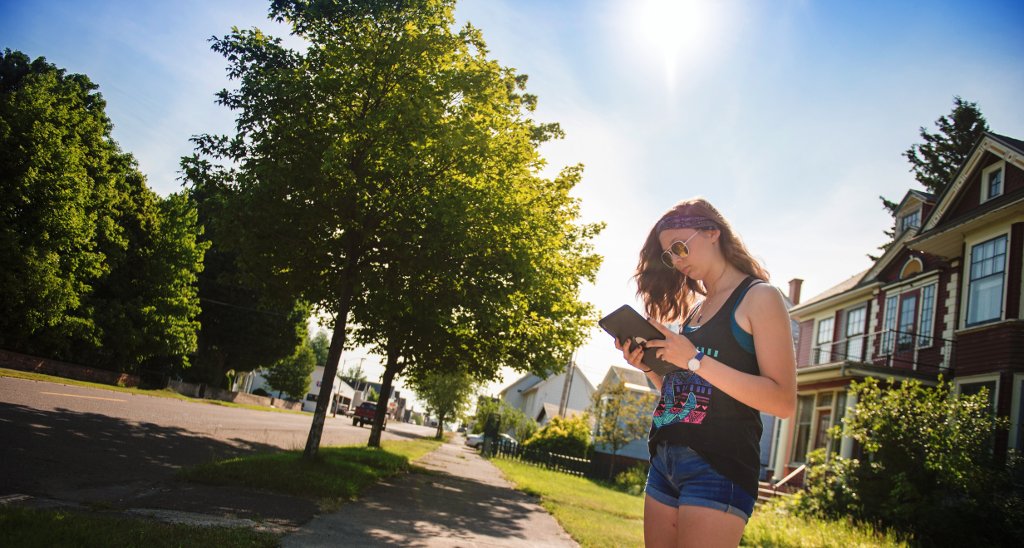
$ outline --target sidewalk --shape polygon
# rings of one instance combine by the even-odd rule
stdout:
[[[316,517],[282,540],[283,547],[332,546],[489,547],[542,546],[578,546],[557,522],[531,497],[515,490],[492,464],[464,445],[462,436],[454,436],[451,441],[415,463],[428,471],[409,474],[379,483],[364,493],[358,501],[345,504],[337,512]]]

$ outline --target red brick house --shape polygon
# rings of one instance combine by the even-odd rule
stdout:
[[[802,465],[809,451],[829,444],[826,432],[856,403],[848,392],[850,382],[868,377],[899,379],[916,378],[933,385],[940,374],[951,380],[960,393],[974,393],[987,386],[996,414],[1011,418],[1011,431],[996,440],[996,450],[1024,449],[1024,307],[1021,299],[1024,264],[1024,142],[989,132],[977,143],[963,166],[940,196],[910,190],[895,213],[896,239],[871,268],[791,309],[791,316],[799,326],[797,349],[798,406],[794,417],[781,422],[775,433],[769,465],[778,479]],[[852,439],[832,443],[829,449],[846,458],[854,454]]]

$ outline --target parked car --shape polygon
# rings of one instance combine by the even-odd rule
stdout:
[[[484,440],[484,434],[473,434],[468,436],[464,444],[473,448],[477,448],[481,446]],[[514,446],[519,444],[515,438],[508,434],[503,433],[499,435],[499,440],[506,443],[510,443]]]
[[[353,416],[353,426],[357,425],[361,427],[365,424],[372,424],[375,418],[377,411],[377,402],[362,402],[355,410]],[[382,430],[386,430],[387,422],[387,416],[385,416]]]

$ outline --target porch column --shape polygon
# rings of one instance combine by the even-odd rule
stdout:
[[[786,467],[788,463],[788,449],[791,445],[790,432],[793,419],[788,418],[780,420],[778,425],[779,431],[776,444],[774,448],[774,467],[773,478],[780,479],[786,477]]]
[[[853,451],[854,439],[844,436],[841,438],[840,451],[839,457],[847,459],[851,458]],[[846,400],[846,409],[844,413],[844,417],[849,415],[857,403],[857,394],[848,390]]]

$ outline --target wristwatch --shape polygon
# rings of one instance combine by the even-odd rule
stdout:
[[[687,367],[691,372],[696,372],[700,369],[701,365],[701,360],[705,355],[703,351],[698,351],[696,355],[687,362]]]

